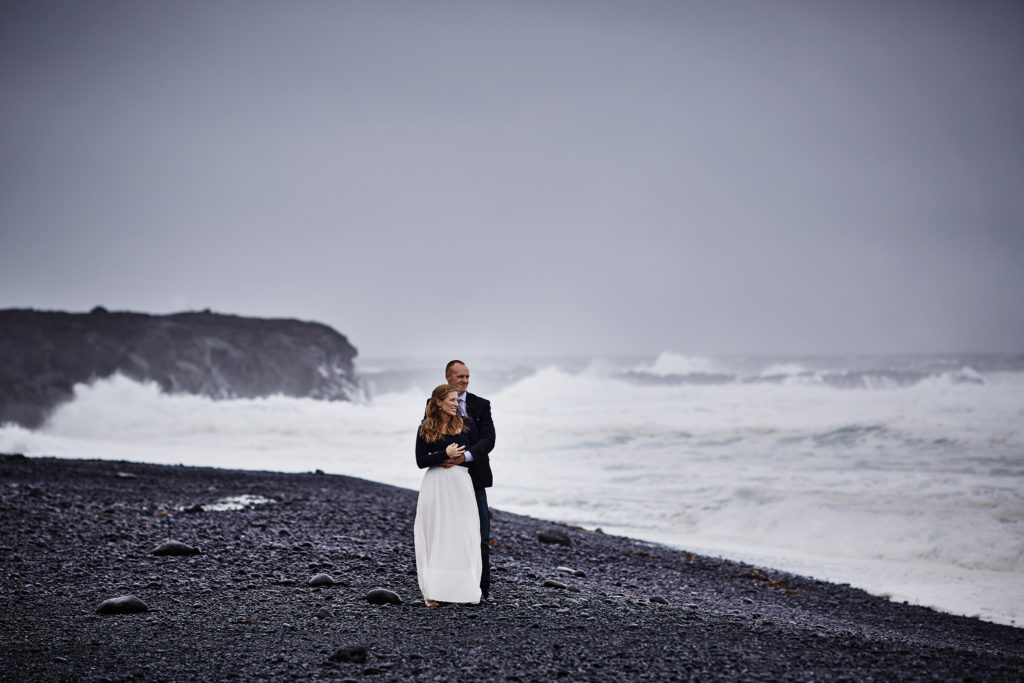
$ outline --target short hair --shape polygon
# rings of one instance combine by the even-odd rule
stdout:
[[[467,365],[463,361],[455,359],[448,362],[445,368],[445,375],[447,375],[451,367],[455,364],[460,364]]]

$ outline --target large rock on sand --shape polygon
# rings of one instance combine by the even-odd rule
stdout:
[[[336,585],[337,582],[329,575],[325,573],[319,573],[310,579],[306,584],[310,587],[327,587]]]
[[[178,541],[168,540],[161,544],[151,552],[152,554],[160,556],[187,556],[199,554],[201,551],[197,548]]]
[[[102,614],[129,614],[147,612],[149,609],[148,605],[133,595],[123,595],[103,601],[97,608],[97,613]]]
[[[569,546],[571,543],[570,539],[567,533],[559,529],[548,529],[538,533],[538,538],[542,543]]]
[[[372,604],[401,604],[401,599],[398,594],[390,590],[382,588],[376,588],[371,590],[364,596],[367,601]]]
[[[368,650],[365,646],[355,645],[350,645],[337,648],[329,657],[330,661],[337,661],[359,663],[365,663],[368,654]]]

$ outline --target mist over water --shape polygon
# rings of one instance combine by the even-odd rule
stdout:
[[[657,357],[516,359],[483,359],[471,362],[472,390],[491,399],[499,438],[492,459],[496,485],[488,492],[492,507],[623,534],[859,586],[878,594],[1019,626],[1024,611],[1024,357],[995,355],[815,357],[691,357],[665,352]],[[58,410],[42,430],[0,427],[0,451],[35,454],[302,472],[318,468],[417,489],[422,474],[415,466],[411,447],[427,394],[442,378],[436,362],[388,359],[364,361],[360,367],[372,398],[363,403],[333,403],[287,398],[217,401],[195,396],[171,396],[119,377],[76,388],[76,399]]]

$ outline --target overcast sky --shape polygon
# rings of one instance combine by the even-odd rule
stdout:
[[[0,307],[168,312],[190,309],[324,321],[347,335],[365,357],[581,353],[884,352],[1024,349],[1024,2],[923,1],[520,0],[308,2],[5,0],[0,6]]]

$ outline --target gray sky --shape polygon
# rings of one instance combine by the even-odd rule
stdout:
[[[0,306],[88,311],[93,305],[152,312],[193,309],[320,320],[347,334],[365,356],[659,352],[1024,351],[1024,2],[867,1],[520,1],[142,2],[7,0],[0,5]]]

